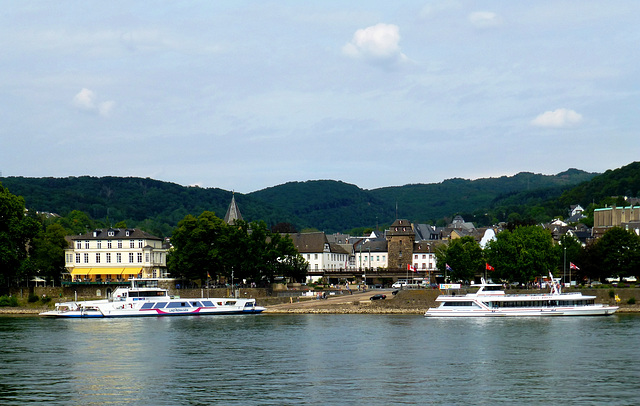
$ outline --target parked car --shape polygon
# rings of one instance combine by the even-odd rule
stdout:
[[[624,278],[622,279],[626,282],[637,282],[637,278],[635,276],[631,276],[629,277]]]
[[[370,300],[381,300],[386,299],[386,295],[382,294],[377,294],[370,297]]]

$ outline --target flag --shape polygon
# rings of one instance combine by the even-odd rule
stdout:
[[[452,271],[452,268],[447,264],[445,264],[445,269],[448,271]]]
[[[407,264],[407,269],[413,272],[417,272],[415,267],[410,264]]]
[[[574,264],[575,263],[570,262],[570,269],[575,270],[580,270],[580,268]]]
[[[496,269],[487,263],[486,264],[486,270],[490,271],[494,271]]]

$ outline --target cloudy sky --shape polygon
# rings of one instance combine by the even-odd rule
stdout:
[[[640,1],[358,1],[4,1],[0,0],[0,170],[3,176],[141,176],[182,184],[249,192],[287,182],[314,179],[341,180],[368,189],[385,186],[436,182],[455,177],[471,179],[527,172],[554,174],[573,167],[595,172],[621,167],[640,158],[640,85]]]

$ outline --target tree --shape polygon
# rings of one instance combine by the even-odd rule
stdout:
[[[485,263],[481,247],[471,236],[466,236],[459,239],[451,240],[447,246],[443,245],[436,248],[436,258],[438,266],[441,271],[446,271],[450,280],[456,281],[460,280],[465,281],[470,281],[474,279],[475,275],[483,273],[485,269]],[[450,270],[444,268],[449,264]]]
[[[222,254],[225,243],[224,238],[227,226],[222,219],[216,217],[213,212],[205,211],[197,218],[189,214],[179,222],[178,227],[174,232],[171,240],[173,247],[167,259],[169,272],[175,277],[180,277],[192,280],[205,280],[209,277],[215,279],[223,267]]]
[[[494,276],[505,281],[514,281],[525,283],[532,281],[535,277],[547,275],[549,271],[555,270],[557,263],[557,258],[554,254],[553,247],[553,240],[550,232],[538,226],[519,226],[512,231],[506,230],[498,234],[495,240],[489,242],[485,250],[485,255],[489,263],[495,268]]]
[[[55,281],[60,279],[60,275],[65,269],[64,250],[69,246],[65,238],[66,230],[59,224],[51,224],[33,240],[30,256],[32,260],[35,271],[34,275],[42,277],[49,281]]]
[[[40,227],[38,221],[25,215],[25,205],[22,197],[11,194],[8,189],[4,187],[0,184],[0,283],[8,285],[13,281],[18,282],[24,273],[28,271],[31,267],[27,261],[27,247],[30,240],[37,234]]]
[[[624,229],[620,227],[614,227],[603,235],[600,239],[596,241],[596,248],[600,259],[601,275],[605,277],[618,277],[635,276],[640,266],[640,237],[633,232]]]

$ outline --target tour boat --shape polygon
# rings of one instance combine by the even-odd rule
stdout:
[[[167,290],[158,287],[156,279],[132,279],[130,287],[118,287],[109,299],[56,303],[55,310],[40,313],[41,316],[65,318],[91,318],[114,317],[205,315],[245,314],[253,314],[260,313],[266,309],[256,305],[256,299],[238,298],[182,298],[175,296],[170,296]]]
[[[583,296],[581,292],[562,293],[559,282],[550,275],[552,279],[548,282],[551,287],[550,293],[530,294],[506,294],[502,289],[502,285],[487,283],[482,279],[479,290],[474,293],[469,293],[463,296],[449,295],[441,295],[435,300],[441,304],[434,308],[430,308],[426,311],[425,316],[432,317],[476,317],[509,316],[575,316],[598,315],[611,315],[617,311],[619,306],[612,306],[595,303],[595,296]]]

